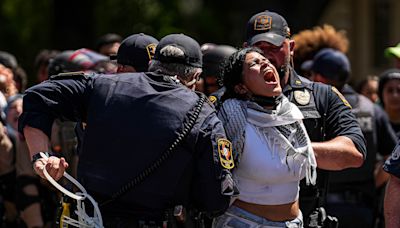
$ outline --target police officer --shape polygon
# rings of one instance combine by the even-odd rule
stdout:
[[[342,52],[329,48],[320,50],[315,56],[314,59],[307,64],[315,81],[333,85],[341,92],[352,107],[352,111],[356,117],[359,123],[366,140],[367,150],[367,157],[364,163],[360,168],[354,169],[349,169],[331,173],[329,192],[327,196],[327,208],[328,212],[339,218],[341,227],[373,227],[374,223],[374,215],[375,204],[377,200],[376,196],[375,185],[374,171],[376,163],[376,158],[378,153],[382,156],[388,156],[395,146],[397,142],[397,138],[391,126],[387,115],[378,105],[374,104],[367,98],[357,93],[346,83],[350,78],[350,64],[348,59]]]
[[[154,59],[149,67],[150,73],[140,73],[88,76],[84,74],[66,74],[53,77],[48,81],[27,90],[24,99],[24,111],[20,118],[19,129],[26,137],[36,172],[43,177],[43,171],[45,167],[52,177],[59,179],[68,165],[64,158],[51,157],[47,160],[39,157],[38,152],[47,150],[47,144],[53,119],[57,117],[69,120],[86,122],[85,137],[79,161],[78,178],[91,195],[99,201],[106,227],[166,227],[174,227],[175,221],[185,221],[183,208],[194,208],[211,216],[223,212],[228,206],[233,187],[233,183],[229,170],[232,166],[230,142],[226,140],[224,130],[212,107],[193,91],[195,83],[201,72],[202,62],[200,47],[196,41],[184,34],[172,34],[163,38],[157,47]]]
[[[340,170],[353,167],[360,167],[363,163],[366,153],[365,140],[356,119],[346,101],[340,93],[331,86],[312,82],[296,73],[291,65],[295,43],[290,37],[290,30],[286,21],[281,15],[270,11],[263,11],[251,17],[247,24],[246,39],[244,46],[254,46],[259,47],[279,72],[284,94],[299,107],[305,117],[304,122],[312,143],[319,169],[316,188],[302,184],[300,192],[300,206],[303,213],[306,227],[320,227],[335,219],[330,217],[326,220],[326,214],[322,208],[328,180],[328,170]]]
[[[387,228],[393,228],[400,227],[400,218],[399,214],[400,208],[400,197],[399,199],[400,193],[400,142],[396,147],[392,153],[390,158],[386,161],[384,166],[384,170],[390,174],[390,178],[387,186],[385,198],[384,202],[385,224]]]

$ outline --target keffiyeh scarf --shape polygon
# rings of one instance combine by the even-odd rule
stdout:
[[[267,110],[255,103],[250,101],[244,101],[236,99],[229,99],[224,102],[218,114],[224,125],[227,136],[232,142],[235,161],[240,164],[240,158],[243,151],[245,139],[245,127],[248,122],[255,127],[257,132],[274,154],[283,149],[287,152],[287,156],[306,156],[306,161],[302,168],[305,168],[306,180],[307,184],[311,184],[315,185],[316,179],[316,161],[309,137],[302,122],[303,116],[299,109],[284,96],[277,106],[275,110]]]

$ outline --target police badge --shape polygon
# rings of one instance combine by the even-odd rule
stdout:
[[[302,90],[298,90],[294,91],[294,98],[296,102],[300,105],[305,105],[309,104],[310,100],[310,94],[308,90],[300,91]]]
[[[211,96],[208,97],[211,103],[214,104],[217,100],[216,96],[211,95]]]

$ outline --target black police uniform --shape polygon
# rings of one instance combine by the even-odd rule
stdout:
[[[197,94],[168,77],[152,73],[130,73],[126,74],[88,76],[83,74],[59,76],[28,89],[24,98],[24,111],[20,118],[19,127],[21,133],[25,125],[40,129],[49,137],[53,120],[57,118],[73,121],[81,121],[87,123],[84,134],[83,149],[80,154],[78,170],[78,179],[88,191],[99,201],[107,199],[164,153],[180,132],[187,113],[192,109],[198,99]],[[177,205],[181,205],[212,213],[221,213],[228,207],[229,197],[221,194],[221,181],[228,170],[220,165],[218,145],[219,139],[226,139],[224,130],[212,107],[205,103],[194,126],[184,141],[164,163],[141,183],[110,204],[100,208],[106,224],[108,218],[129,218],[134,225],[140,221],[164,221],[168,210]]]
[[[345,84],[341,92],[352,107],[352,111],[356,117],[359,123],[366,141],[367,151],[367,157],[363,164],[360,168],[352,168],[337,172],[332,172],[330,176],[329,186],[329,192],[327,198],[327,211],[338,218],[342,227],[372,227],[374,224],[375,212],[374,212],[378,198],[376,197],[374,172],[376,161],[376,157],[378,153],[383,156],[390,154],[397,142],[396,134],[391,127],[388,117],[384,111],[377,105],[373,103],[366,97],[355,92],[350,86]]]
[[[320,83],[312,82],[305,78],[300,76],[293,70],[291,69],[288,83],[283,89],[283,93],[287,96],[290,101],[297,105],[304,116],[304,123],[310,138],[312,142],[318,142],[330,140],[338,136],[345,136],[351,139],[359,151],[366,157],[366,153],[365,140],[355,117],[348,103],[338,91],[334,87]],[[306,186],[304,181],[301,182],[300,193],[300,207],[304,217],[305,227],[316,225],[309,218],[313,211],[324,205],[324,195],[326,192],[329,171],[317,169],[317,184],[314,186]]]
[[[384,170],[389,173],[397,177],[398,178],[400,178],[400,141],[396,146],[391,155],[386,161],[383,167]]]

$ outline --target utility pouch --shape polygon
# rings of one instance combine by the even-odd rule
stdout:
[[[325,209],[322,207],[320,207],[316,209],[309,215],[308,221],[306,225],[306,227],[321,228],[337,228],[339,227],[339,223],[337,218],[336,217],[327,215]]]

